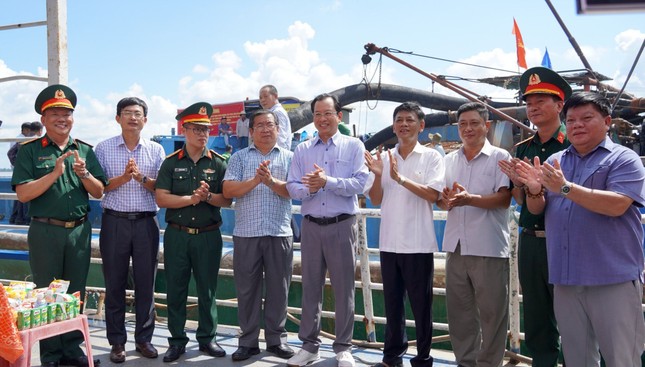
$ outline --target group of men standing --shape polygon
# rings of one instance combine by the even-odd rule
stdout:
[[[568,83],[548,68],[531,68],[519,80],[529,119],[538,129],[535,136],[517,145],[516,157],[488,143],[489,113],[481,103],[464,103],[457,112],[457,128],[464,146],[444,156],[417,141],[426,117],[418,104],[406,101],[394,110],[392,127],[398,144],[388,152],[367,153],[361,141],[338,132],[343,112],[336,96],[321,93],[310,105],[318,135],[289,151],[290,124],[273,85],[260,89],[261,108],[247,122],[252,144],[231,156],[228,167],[222,156],[207,148],[212,105],[205,102],[194,103],[175,117],[185,130],[186,144],[166,158],[160,145],[141,138],[149,107],[140,98],[126,97],[117,103],[116,118],[122,133],[98,144],[95,149],[70,135],[76,101],[74,91],[63,85],[50,85],[40,93],[34,105],[46,129],[46,135],[23,144],[17,156],[12,182],[20,202],[30,202],[30,265],[38,288],[57,278],[70,280],[70,291],[84,291],[90,255],[89,195],[104,200],[100,244],[106,287],[106,320],[111,362],[126,361],[125,298],[131,258],[136,298],[135,350],[146,358],[157,358],[158,352],[150,342],[154,328],[154,291],[160,231],[155,216],[159,207],[167,208],[164,248],[170,339],[164,362],[176,361],[186,351],[186,301],[190,276],[194,275],[198,298],[199,325],[196,332],[199,350],[217,358],[227,355],[215,340],[217,324],[216,289],[222,246],[220,209],[235,201],[234,270],[241,332],[233,360],[241,361],[259,353],[259,330],[263,313],[267,351],[287,360],[287,366],[305,366],[319,358],[322,299],[325,276],[329,272],[335,300],[335,337],[333,347],[339,367],[354,367],[351,344],[354,321],[354,284],[357,236],[358,194],[365,192],[382,210],[380,245],[386,319],[385,349],[379,367],[400,367],[407,348],[404,301],[408,297],[415,319],[418,355],[411,359],[412,366],[431,366],[433,255],[438,249],[433,222],[433,204],[449,212],[442,247],[448,253],[446,265],[446,293],[451,342],[460,366],[500,366],[504,355],[508,318],[509,239],[508,212],[511,196],[522,206],[519,260],[527,344],[537,366],[556,366],[561,335],[565,361],[570,366],[599,365],[601,352],[608,366],[636,365],[644,348],[645,330],[641,308],[643,276],[643,234],[638,208],[645,204],[645,170],[636,154],[612,143],[605,137],[611,122],[608,100],[592,92],[572,95]],[[291,199],[302,200],[302,320],[298,335],[303,344],[298,354],[287,345],[285,324],[293,255]],[[89,365],[79,346],[83,338],[76,331],[41,342],[41,360],[44,366]],[[559,122],[563,110],[566,124]]]

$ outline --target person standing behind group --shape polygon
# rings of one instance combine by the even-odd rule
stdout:
[[[364,145],[359,139],[342,135],[338,130],[342,115],[340,104],[334,95],[322,94],[314,98],[311,105],[315,126],[319,133],[318,137],[297,146],[289,174],[287,188],[291,197],[302,202],[303,213],[301,247],[302,275],[302,320],[298,335],[303,344],[302,349],[293,357],[287,361],[287,366],[303,366],[319,358],[322,295],[327,269],[330,276],[335,302],[335,339],[333,348],[340,367],[352,367],[356,364],[350,351],[354,320],[354,305],[355,255],[357,243],[357,229],[356,215],[359,209],[357,195],[361,193],[368,176],[367,168],[364,163]]]
[[[437,133],[430,133],[428,136],[430,140],[430,143],[431,147],[440,153],[443,158],[446,154],[444,149],[441,143],[442,138],[441,134]]]
[[[224,138],[224,142],[225,146],[230,144],[229,143],[229,138],[232,132],[231,126],[230,125],[227,121],[226,117],[222,117],[218,126],[218,132],[219,136],[223,136]]]
[[[445,185],[438,206],[448,212],[442,248],[447,253],[446,268],[446,303],[450,338],[458,365],[466,367],[497,367],[502,365],[507,337],[509,292],[509,243],[510,237],[508,221],[511,196],[509,178],[497,168],[498,162],[510,160],[511,156],[508,152],[490,144],[487,139],[490,123],[486,106],[472,102],[460,106],[457,112],[457,128],[463,147],[446,155],[444,160],[446,168]]]
[[[264,85],[259,92],[259,99],[261,107],[275,113],[278,119],[278,145],[283,148],[289,150],[291,147],[291,138],[292,132],[290,120],[287,112],[278,100],[278,92],[275,86],[271,85]]]
[[[15,164],[11,184],[21,202],[30,202],[29,214],[32,218],[28,234],[30,266],[37,288],[47,287],[54,279],[69,280],[68,293],[81,291],[81,301],[85,296],[85,288],[91,253],[91,224],[88,218],[90,196],[101,199],[107,179],[90,145],[69,136],[75,120],[73,114],[77,100],[74,91],[65,85],[55,84],[42,90],[35,101],[35,109],[46,129],[45,136],[26,143],[19,149]],[[59,365],[88,366],[88,360],[79,346],[85,340],[79,331],[74,331],[40,341],[41,365],[47,367],[55,367]],[[94,360],[95,365],[101,362]]]
[[[122,363],[126,360],[125,346],[127,335],[125,327],[125,318],[126,306],[125,299],[131,258],[135,295],[135,308],[136,322],[134,335],[136,351],[148,358],[157,358],[158,352],[151,343],[155,325],[154,312],[154,288],[158,262],[159,238],[159,226],[156,218],[157,208],[154,192],[157,174],[164,159],[164,151],[161,145],[155,142],[141,138],[141,132],[147,122],[148,105],[138,97],[128,97],[120,100],[117,104],[115,118],[121,129],[121,134],[101,142],[96,147],[96,155],[109,180],[101,205],[103,210],[100,238],[99,237],[106,291],[105,309],[106,313],[106,330],[108,341],[111,345],[110,360],[115,363]]]
[[[222,196],[222,180],[225,174],[226,164],[223,157],[206,147],[209,136],[210,116],[213,110],[212,105],[205,102],[198,102],[188,107],[175,117],[185,130],[186,143],[183,147],[167,157],[161,165],[156,184],[156,200],[159,207],[167,208],[166,213],[167,228],[164,235],[164,253],[165,273],[167,281],[168,327],[171,336],[168,340],[170,345],[164,357],[164,362],[171,362],[177,360],[184,353],[188,338],[184,329],[186,320],[186,306],[191,270],[195,280],[198,299],[198,327],[196,333],[199,349],[214,357],[224,357],[226,353],[215,340],[217,325],[216,291],[223,242],[219,228],[222,223],[220,207],[229,207],[232,201]]]
[[[236,124],[236,133],[238,144],[238,149],[242,149],[246,148],[249,144],[249,120],[246,116],[246,112],[242,111],[238,120]]]
[[[543,214],[533,215],[525,205],[525,186],[519,179],[514,167],[519,160],[533,160],[537,155],[544,162],[550,155],[569,147],[565,126],[561,122],[560,115],[564,102],[571,94],[571,88],[567,82],[555,72],[550,69],[542,67],[534,67],[526,71],[520,78],[520,88],[523,98],[526,102],[526,111],[530,122],[538,128],[535,135],[517,144],[514,159],[506,161],[500,161],[499,165],[502,171],[509,177],[513,184],[512,194],[516,202],[522,206],[518,223],[522,229],[519,236],[518,269],[523,298],[525,341],[535,367],[552,367],[557,365],[560,349],[560,338],[553,307],[553,288],[548,279],[547,244]]]
[[[235,227],[233,232],[234,254],[234,277],[238,302],[238,318],[241,331],[238,348],[232,355],[232,359],[238,361],[245,360],[260,352],[258,340],[262,310],[263,279],[265,284],[264,313],[265,336],[267,351],[285,359],[292,357],[294,352],[287,344],[286,320],[288,295],[292,272],[293,242],[291,226],[291,201],[286,186],[287,177],[293,153],[277,145],[278,128],[275,114],[267,110],[258,110],[251,116],[250,127],[253,143],[250,147],[237,152],[232,156],[223,182],[223,192],[226,198],[236,198],[235,213]]]
[[[434,360],[430,355],[432,340],[432,313],[434,261],[433,254],[438,248],[433,222],[433,203],[437,201],[443,187],[444,167],[442,157],[432,149],[418,143],[419,134],[424,128],[425,115],[417,103],[407,102],[398,106],[393,113],[393,129],[398,141],[394,149],[381,156],[380,150],[374,159],[369,152],[365,152],[366,166],[372,171],[365,188],[373,205],[381,205],[381,221],[379,244],[386,318],[385,344],[382,363],[378,363],[374,367],[402,367],[402,356],[407,352],[408,344],[405,329],[405,297],[407,293],[415,321],[417,344],[417,355],[409,362],[415,367],[432,366]]]
[[[645,206],[645,169],[638,155],[632,150],[614,143],[607,135],[611,124],[611,109],[609,100],[598,92],[577,92],[567,100],[563,108],[570,145],[566,150],[553,154],[544,163],[537,156],[531,164],[523,161],[518,162],[516,169],[526,187],[527,207],[534,214],[545,212],[549,270],[549,280],[554,286],[554,308],[562,339],[563,351],[567,365],[574,367],[600,366],[601,354],[607,366],[640,366],[645,343],[645,324],[642,310],[643,280],[643,230],[639,208]]]
[[[22,203],[18,200],[14,200],[13,204],[12,213],[9,220],[9,224],[24,225],[29,225],[31,220],[28,215],[29,203]],[[17,137],[41,137],[43,125],[38,120],[30,123],[28,122],[23,123],[21,129],[21,134]],[[15,166],[15,160],[16,160],[18,151],[22,145],[22,142],[15,142],[6,154],[12,167]]]

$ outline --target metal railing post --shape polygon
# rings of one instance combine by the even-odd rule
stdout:
[[[357,253],[360,263],[360,269],[362,288],[364,311],[364,320],[366,331],[367,341],[372,342],[376,342],[375,325],[373,305],[372,295],[371,278],[367,237],[366,218],[366,214],[358,214],[358,244]]]
[[[509,215],[510,245],[509,268],[510,266],[509,295],[509,328],[510,350],[515,353],[520,353],[520,291],[518,269],[518,223],[516,219],[517,214],[513,209]]]

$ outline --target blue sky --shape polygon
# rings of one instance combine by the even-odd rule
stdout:
[[[529,67],[539,65],[547,46],[555,70],[578,69],[582,65],[544,1],[538,0],[484,2],[471,0],[435,1],[422,0],[410,1],[237,1],[189,0],[183,1],[119,0],[103,1],[67,0],[68,16],[69,84],[79,96],[73,135],[94,144],[120,132],[114,120],[116,102],[122,97],[134,95],[144,98],[150,106],[149,121],[143,136],[170,133],[176,109],[201,100],[216,103],[256,98],[259,87],[268,83],[276,85],[281,95],[309,99],[318,94],[360,82],[363,70],[360,60],[364,44],[369,43],[444,58],[492,66],[508,70],[517,70],[514,37],[511,33],[514,16],[517,21],[525,43]],[[615,79],[612,84],[621,86],[645,35],[645,13],[576,15],[575,0],[553,0],[554,4],[585,53],[594,69]],[[16,74],[46,76],[47,60],[45,27],[0,32],[0,78]],[[45,83],[30,81],[13,81],[0,84],[0,137],[16,136],[21,122],[39,119],[33,109],[33,101]],[[45,0],[3,0],[0,4],[0,26],[45,20]],[[391,123],[392,104],[382,103],[373,112],[363,103],[353,105],[352,123],[357,124],[360,132],[379,130]],[[491,71],[414,57],[404,56],[405,60],[429,72],[438,74],[480,77],[499,75]],[[431,89],[431,81],[387,59],[383,65],[382,82],[424,89]],[[645,97],[645,61],[641,61],[627,89]],[[511,98],[514,92],[477,84],[461,83],[466,87],[497,98]],[[435,92],[451,94],[436,86]],[[374,69],[374,61],[369,68],[370,76]]]

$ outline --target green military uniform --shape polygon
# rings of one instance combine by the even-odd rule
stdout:
[[[533,367],[556,367],[560,349],[559,334],[553,308],[553,287],[549,282],[545,232],[544,214],[534,215],[529,212],[527,206],[523,205],[521,209],[519,224],[522,229],[519,238],[519,251],[518,260],[519,276],[523,297],[525,341],[533,359]],[[523,98],[531,94],[543,94],[552,95],[564,100],[570,96],[571,89],[567,82],[556,73],[549,69],[542,67],[536,67],[527,70],[520,78],[520,88],[523,93]],[[540,157],[540,162],[544,162],[551,155],[568,147],[570,144],[566,137],[566,128],[562,123],[550,139],[544,143],[540,142],[540,137],[536,135],[519,143],[516,147],[516,157],[521,159],[528,158],[532,163],[535,156]]]
[[[201,202],[197,205],[174,209],[166,209],[166,220],[169,224],[164,235],[164,254],[165,272],[167,281],[168,325],[171,336],[168,340],[170,345],[184,346],[188,341],[184,328],[186,319],[186,301],[191,270],[195,278],[197,290],[199,314],[199,325],[195,336],[200,344],[208,344],[214,339],[217,326],[216,291],[222,248],[222,241],[219,225],[221,221],[220,208]],[[210,192],[217,194],[222,193],[222,181],[226,168],[223,158],[213,151],[205,150],[197,162],[193,162],[184,147],[166,158],[160,169],[155,188],[167,190],[174,195],[191,195],[199,186],[201,181],[208,183]]]
[[[53,279],[70,280],[68,293],[81,291],[83,299],[91,252],[91,223],[85,219],[90,209],[88,193],[81,180],[73,170],[74,156],[66,158],[64,172],[48,190],[30,202],[28,214],[35,219],[31,222],[28,233],[28,239],[30,255],[30,265],[34,281],[38,287],[47,287]],[[86,161],[86,167],[90,174],[106,185],[107,179],[90,145],[70,137],[67,145],[62,149],[46,135],[44,137],[25,142],[19,151],[16,160],[11,183],[13,187],[39,179],[53,171],[57,158],[70,150],[77,150],[80,157]],[[56,362],[63,358],[76,358],[84,355],[79,346],[83,341],[81,332],[73,332],[41,341],[41,362]],[[53,105],[49,107],[62,107],[71,109],[75,103],[75,96],[72,105]],[[73,92],[63,88],[68,96]],[[36,219],[51,221],[46,224]],[[63,86],[51,86],[40,94],[44,93],[50,88]],[[37,107],[38,113],[43,112]]]

